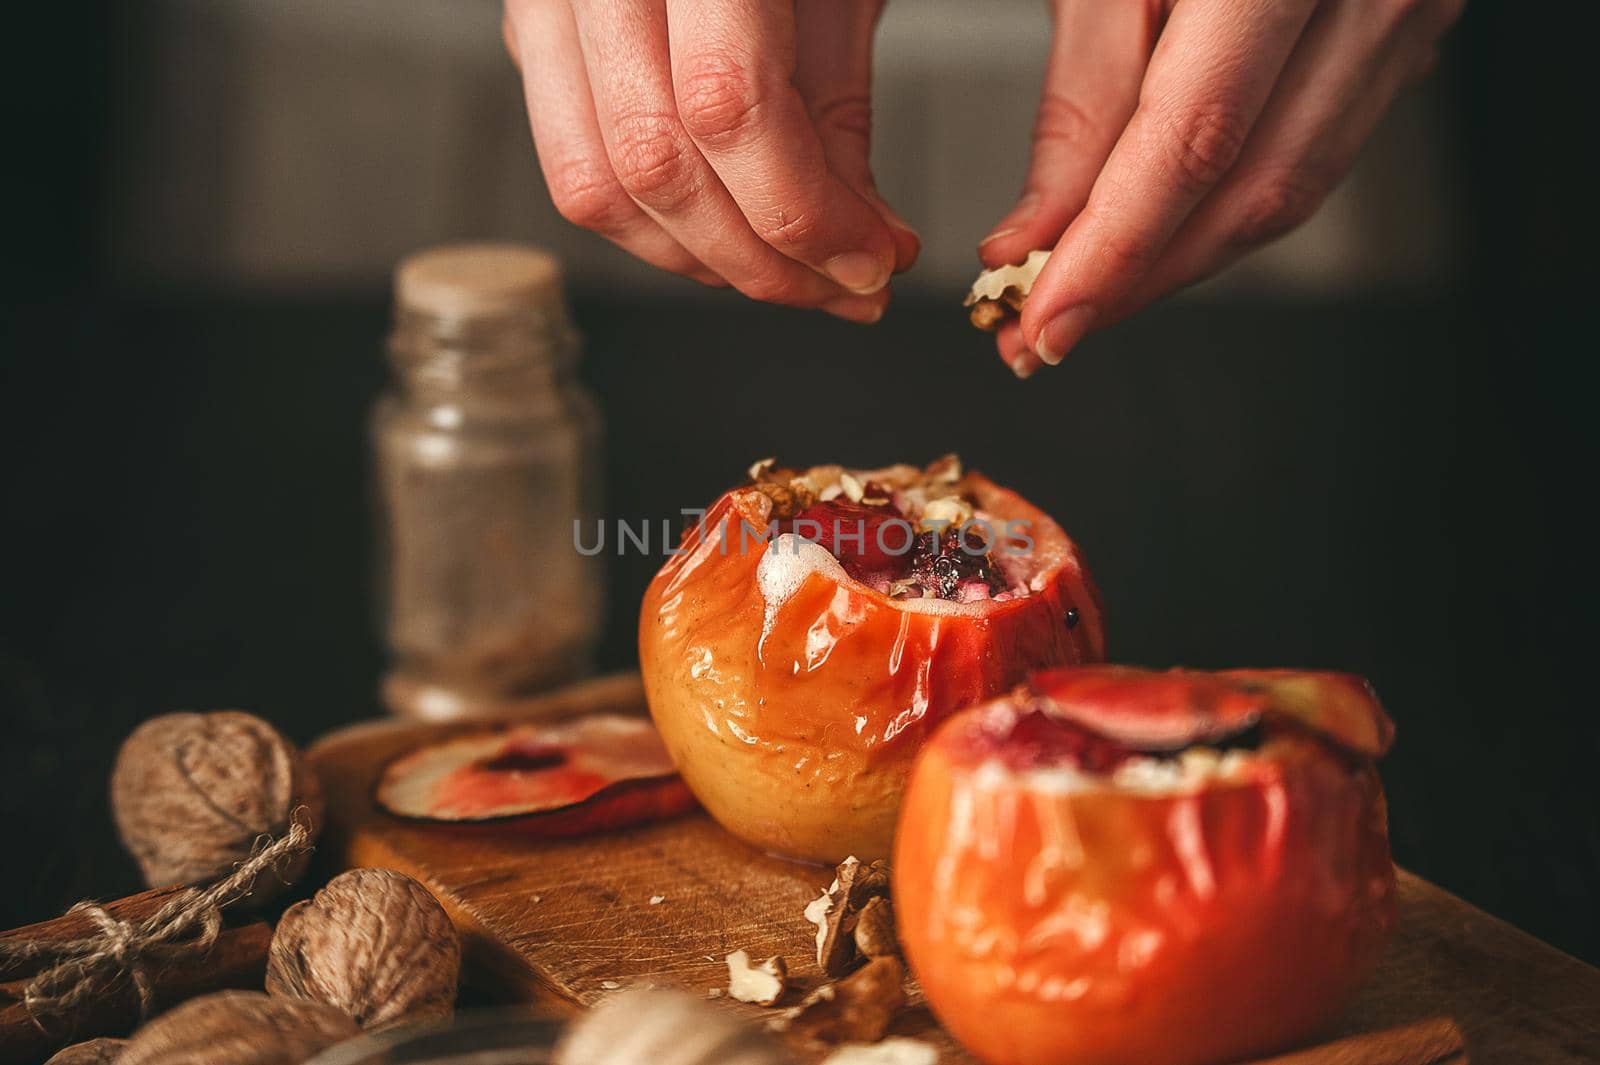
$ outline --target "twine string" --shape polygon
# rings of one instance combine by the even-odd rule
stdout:
[[[176,964],[203,958],[215,944],[223,928],[223,909],[252,892],[257,876],[310,847],[312,834],[310,824],[297,810],[286,833],[278,840],[260,836],[251,856],[238,864],[232,873],[204,888],[188,888],[175,894],[152,915],[139,922],[123,921],[95,902],[78,902],[66,914],[87,918],[95,927],[95,934],[62,941],[0,939],[0,962],[11,964],[42,961],[48,966],[24,988],[22,1002],[36,1024],[43,1028],[45,1017],[72,1017],[85,1003],[124,979],[131,983],[137,995],[141,1020],[147,1016],[152,1001],[154,975]]]

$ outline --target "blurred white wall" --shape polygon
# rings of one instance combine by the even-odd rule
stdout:
[[[489,0],[143,0],[122,35],[109,184],[112,270],[117,277],[140,285],[349,286],[382,283],[395,259],[417,246],[457,237],[528,238],[559,250],[578,283],[688,291],[558,218],[545,196],[528,135],[518,81],[501,48],[499,5]],[[959,292],[976,269],[974,244],[1013,202],[1024,170],[1029,131],[1048,42],[1048,20],[1042,0],[891,0],[880,34],[874,161],[883,191],[924,234],[924,258],[906,284]],[[1448,165],[1449,116],[1436,92],[1409,96],[1380,130],[1352,177],[1310,225],[1207,288],[1321,293],[1422,288],[1449,278],[1459,250],[1460,202]]]

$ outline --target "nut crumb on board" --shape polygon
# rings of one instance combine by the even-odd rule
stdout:
[[[654,895],[649,898],[649,904],[653,906],[663,904],[666,900],[666,895]]]
[[[759,963],[753,963],[748,952],[742,949],[731,953],[725,958],[729,974],[728,995],[739,1001],[766,1006],[775,1005],[787,987],[787,967],[781,957],[771,957]]]

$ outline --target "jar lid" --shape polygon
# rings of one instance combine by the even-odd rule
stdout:
[[[562,303],[562,282],[560,264],[552,254],[534,246],[504,242],[477,242],[442,245],[413,253],[402,260],[395,272],[395,297],[403,309],[443,317],[476,317],[512,314]]]

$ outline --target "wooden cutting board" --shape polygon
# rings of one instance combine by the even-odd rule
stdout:
[[[344,729],[321,740],[310,752],[328,793],[329,823],[321,850],[338,866],[382,866],[401,870],[424,882],[444,904],[466,938],[469,983],[491,996],[567,1012],[592,1004],[620,986],[678,986],[703,995],[726,984],[725,954],[743,948],[758,958],[780,954],[789,964],[792,983],[810,988],[823,979],[813,959],[814,931],[801,912],[831,879],[831,870],[777,859],[742,845],[700,813],[636,830],[576,840],[544,842],[507,835],[468,834],[402,822],[377,809],[372,797],[377,774],[389,759],[419,742],[463,728],[384,721]],[[1600,972],[1403,871],[1399,875],[1399,930],[1376,976],[1322,1046],[1272,1060],[1280,1065],[1408,1065],[1466,1061],[1459,1044],[1463,1034],[1474,1062],[1551,1063],[1600,1062]],[[592,681],[512,708],[517,716],[553,717],[596,710],[644,713],[642,688],[632,675]],[[915,998],[894,1031],[938,1045],[941,1065],[975,1065]],[[761,1018],[771,1012],[723,999],[718,1004]],[[798,1048],[808,1063],[823,1056],[813,1048]]]

